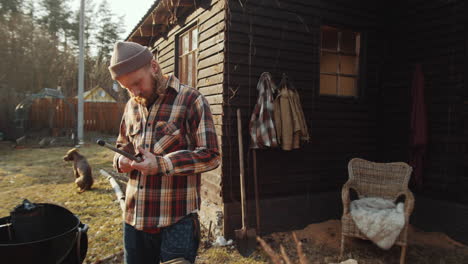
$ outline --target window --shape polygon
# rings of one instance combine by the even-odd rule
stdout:
[[[159,49],[157,48],[153,48],[151,51],[153,55],[153,59],[157,61],[159,64]]]
[[[197,74],[197,59],[198,37],[198,28],[195,26],[178,36],[178,73],[181,83],[186,84],[193,87],[196,87],[197,81],[196,72]]]
[[[328,95],[348,97],[352,96],[357,97],[358,93],[359,59],[361,33],[336,28],[328,26],[322,26],[321,31],[320,66],[320,95]]]

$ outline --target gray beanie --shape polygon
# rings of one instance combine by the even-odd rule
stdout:
[[[137,43],[131,42],[117,42],[114,46],[114,50],[110,62],[110,66],[108,67],[112,77],[114,80],[120,76],[134,71],[149,63],[153,57],[149,49]]]

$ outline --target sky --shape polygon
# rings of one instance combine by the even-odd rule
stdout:
[[[113,13],[119,16],[124,14],[124,26],[125,32],[122,36],[123,39],[128,36],[130,32],[136,25],[145,14],[155,1],[156,0],[108,0]],[[81,0],[72,0],[72,8],[78,11]],[[94,0],[96,7],[101,3],[101,0]]]

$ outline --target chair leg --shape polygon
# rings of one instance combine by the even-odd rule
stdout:
[[[341,241],[340,256],[340,260],[344,259],[343,258],[344,251],[345,241],[345,237],[343,234],[341,237]]]
[[[400,264],[405,264],[405,260],[406,254],[407,245],[404,246],[403,245],[401,251]]]

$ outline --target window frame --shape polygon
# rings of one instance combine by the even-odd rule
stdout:
[[[159,62],[159,51],[160,53],[159,47],[154,47],[151,50],[152,55],[153,53],[153,59],[157,61],[156,62],[160,63]]]
[[[365,65],[366,57],[366,52],[367,32],[363,30],[357,30],[356,28],[348,26],[343,26],[328,22],[321,21],[318,26],[318,49],[317,47],[319,62],[317,69],[317,88],[316,95],[320,98],[324,99],[337,100],[359,100],[364,98],[365,92],[365,79],[366,63]],[[322,94],[320,85],[321,83],[321,75],[323,74],[321,70],[322,37],[322,28],[327,26],[335,28],[339,30],[346,31],[351,31],[360,34],[360,44],[357,65],[358,69],[359,69],[357,74],[353,75],[357,78],[356,83],[356,88],[357,90],[356,95],[350,95],[326,94]],[[341,76],[352,76],[349,74],[343,74],[335,73]],[[336,50],[336,54],[339,54],[340,50]]]
[[[193,23],[188,25],[182,29],[176,34],[175,41],[175,66],[174,71],[175,75],[179,79],[181,83],[186,84],[193,87],[193,88],[197,88],[198,82],[197,78],[198,74],[198,68],[199,38],[199,31],[198,22]],[[189,56],[189,54],[192,54],[192,81],[193,85],[185,83],[181,75],[183,70],[180,69],[181,65],[181,56]],[[188,52],[181,55],[183,46],[181,45],[183,38],[186,34],[189,34],[189,45]],[[193,44],[192,33],[190,33],[197,29],[197,45],[196,49],[191,49]]]

